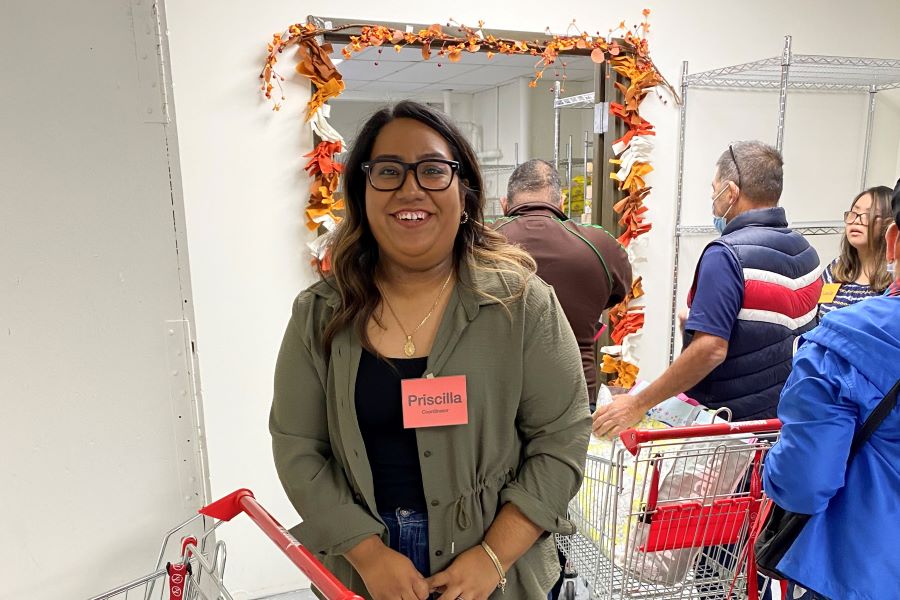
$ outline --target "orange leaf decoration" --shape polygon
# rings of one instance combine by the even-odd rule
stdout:
[[[644,293],[642,283],[642,277],[638,277],[633,281],[632,286],[631,293],[632,297],[636,299],[644,296]]]
[[[641,312],[629,312],[617,323],[610,336],[612,341],[617,345],[621,344],[625,336],[638,331],[644,326],[644,314]]]
[[[308,78],[315,84],[320,86],[333,79],[341,80],[343,78],[329,57],[332,50],[331,44],[318,45],[312,37],[298,42],[298,53],[299,61],[296,67],[297,72]]]
[[[622,359],[608,355],[604,355],[600,369],[604,373],[616,374],[616,378],[608,383],[611,385],[626,388],[632,388],[635,382],[640,369],[637,366]]]
[[[459,62],[463,51],[474,52],[485,50],[489,61],[496,54],[535,56],[534,77],[528,87],[535,88],[547,68],[558,63],[561,54],[575,49],[588,50],[595,65],[607,62],[626,83],[614,82],[623,100],[610,104],[610,114],[622,121],[628,130],[616,144],[628,145],[634,137],[655,135],[654,126],[642,117],[639,109],[649,90],[660,84],[672,89],[656,68],[649,56],[647,38],[649,9],[643,9],[644,21],[628,30],[623,22],[618,25],[621,40],[611,41],[579,31],[577,35],[549,35],[544,41],[505,39],[482,31],[484,23],[479,20],[477,29],[451,22],[446,26],[459,28],[447,33],[438,23],[421,30],[406,32],[383,25],[359,25],[359,35],[353,35],[341,52],[345,59],[368,48],[391,44],[397,53],[409,45],[420,45],[423,61],[432,58],[432,45],[437,43],[436,53],[454,63]],[[284,79],[274,70],[279,57],[288,46],[297,45],[298,62],[296,70],[313,83],[315,90],[308,104],[306,119],[310,120],[324,103],[342,93],[345,87],[341,75],[329,57],[333,47],[316,41],[329,32],[346,28],[321,28],[312,23],[290,25],[285,33],[275,33],[267,47],[268,53],[260,78],[260,88],[268,99]],[[339,222],[341,218],[336,212],[344,209],[345,203],[338,192],[343,165],[333,159],[342,149],[340,143],[323,141],[307,154],[305,168],[312,179],[306,210],[307,226],[313,231],[329,221]],[[652,228],[646,217],[648,209],[643,203],[650,191],[644,179],[653,169],[647,162],[636,162],[621,182],[615,172],[613,176],[624,196],[613,205],[623,231],[618,239],[624,246]],[[618,342],[643,326],[643,312],[628,304],[644,293],[639,277],[633,283],[626,301],[609,311],[613,339]],[[633,384],[639,370],[637,366],[618,358],[604,357],[602,370],[617,375],[614,384],[628,387]],[[566,65],[563,61],[556,76],[566,80]],[[324,257],[321,267],[328,270],[331,257]],[[275,99],[272,110],[279,110],[281,104]]]
[[[320,174],[329,175],[333,173],[340,173],[343,169],[343,165],[333,160],[334,154],[340,153],[342,149],[341,142],[334,142],[322,141],[316,146],[314,150],[303,156],[310,158],[305,167],[306,170],[310,177],[315,177]]]
[[[323,104],[328,100],[339,95],[344,90],[345,86],[344,81],[337,79],[331,79],[318,88],[309,102],[306,121],[309,121]]]

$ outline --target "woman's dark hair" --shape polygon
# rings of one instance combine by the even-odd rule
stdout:
[[[376,282],[379,249],[366,215],[365,200],[368,179],[361,165],[370,159],[375,140],[383,127],[397,119],[413,119],[431,128],[444,138],[451,150],[452,159],[460,163],[458,177],[468,221],[460,225],[453,250],[455,269],[464,262],[473,269],[498,271],[519,280],[516,293],[501,300],[508,301],[521,297],[525,288],[524,283],[536,269],[533,259],[521,249],[508,243],[505,238],[483,223],[483,182],[475,152],[460,131],[443,112],[413,101],[403,101],[375,112],[363,126],[344,165],[344,191],[346,210],[345,218],[335,231],[329,244],[332,255],[332,271],[325,278],[339,291],[341,302],[326,328],[323,340],[324,351],[329,354],[333,337],[346,326],[353,324],[364,347],[370,348],[367,332],[367,324],[381,302],[381,293]]]
[[[863,264],[856,248],[850,244],[845,231],[841,241],[841,252],[832,271],[835,281],[842,283],[855,282],[864,271],[869,279],[869,286],[876,292],[883,292],[893,280],[887,271],[885,233],[891,222],[891,201],[892,189],[885,186],[876,186],[860,192],[853,200],[850,206],[851,211],[858,200],[865,195],[871,195],[872,202],[868,212],[868,238],[867,243],[872,264]]]

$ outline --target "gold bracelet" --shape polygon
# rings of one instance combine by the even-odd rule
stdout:
[[[507,582],[506,574],[500,561],[496,554],[486,542],[482,540],[481,545],[493,563],[500,577],[500,580],[497,587],[501,590],[502,593],[505,593]]]

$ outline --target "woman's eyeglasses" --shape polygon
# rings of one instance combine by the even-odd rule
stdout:
[[[868,226],[870,222],[869,213],[858,213],[853,210],[844,212],[844,222],[848,225],[853,225],[858,221],[861,226]],[[877,220],[883,218],[879,215],[875,215],[873,219]]]
[[[448,188],[460,166],[459,162],[445,159],[427,159],[412,163],[408,163],[391,159],[376,159],[362,163],[362,168],[367,174],[369,183],[377,191],[395,191],[402,187],[409,171],[413,172],[417,183],[421,189],[432,191],[442,191]]]

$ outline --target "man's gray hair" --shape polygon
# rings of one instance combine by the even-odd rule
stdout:
[[[733,181],[740,189],[741,193],[754,202],[767,205],[777,205],[783,190],[783,159],[781,153],[773,147],[760,141],[753,140],[736,142],[723,152],[717,162],[717,174],[720,181]]]
[[[515,195],[545,192],[547,203],[558,204],[561,200],[561,186],[559,174],[555,167],[549,162],[539,159],[532,159],[523,163],[516,168],[510,177],[507,188],[507,201],[511,204],[516,201]]]

